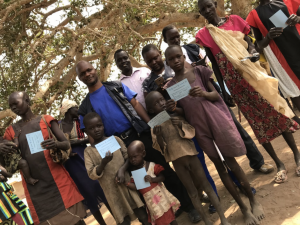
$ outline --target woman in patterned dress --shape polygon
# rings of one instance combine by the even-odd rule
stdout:
[[[204,47],[213,66],[214,72],[222,89],[222,93],[226,93],[223,83],[223,78],[232,96],[232,98],[239,107],[253,130],[258,140],[276,163],[278,171],[274,181],[277,183],[284,183],[287,179],[287,171],[285,165],[277,156],[270,142],[277,137],[282,135],[292,150],[294,154],[297,167],[296,170],[296,174],[300,177],[300,154],[295,142],[292,132],[299,129],[299,125],[294,121],[276,110],[264,97],[253,88],[234,67],[227,57],[223,53],[210,34],[208,29],[205,27],[198,32],[196,36],[196,42]],[[216,10],[217,4],[214,0],[198,0],[199,13],[207,19],[208,23],[224,30],[238,31],[244,34],[245,36],[244,40],[248,43],[248,52],[252,54],[256,53],[255,47],[247,36],[250,31],[250,27],[243,19],[236,15],[232,15],[226,18],[220,18],[217,14]],[[225,100],[228,101],[229,97],[225,95]]]

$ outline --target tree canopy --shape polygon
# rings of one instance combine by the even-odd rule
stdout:
[[[142,66],[140,62],[141,47],[149,42],[160,46],[162,41],[161,34],[162,28],[170,23],[182,28],[182,32],[195,34],[196,30],[204,25],[204,18],[198,14],[197,0],[107,0],[0,0],[0,80],[2,87],[0,91],[0,132],[11,123],[15,116],[9,109],[7,101],[9,94],[15,91],[26,91],[31,97],[33,110],[38,113],[50,114],[61,105],[62,99],[67,98],[73,99],[79,103],[83,96],[83,92],[76,80],[75,66],[78,61],[83,60],[92,61],[97,70],[102,81],[107,80],[110,74],[115,50],[122,48],[129,52],[133,66]],[[251,0],[218,0],[218,11],[221,16],[225,13],[224,6],[231,9],[232,13],[239,14],[244,18],[251,8]]]

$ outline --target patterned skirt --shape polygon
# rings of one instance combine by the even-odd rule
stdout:
[[[260,144],[268,143],[286,131],[293,132],[300,128],[298,123],[275,110],[275,108],[254,89],[242,76],[233,66],[232,64],[221,51],[215,57],[218,64],[224,80],[235,102],[238,106],[250,125],[254,132]]]

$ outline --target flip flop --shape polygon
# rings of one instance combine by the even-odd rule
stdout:
[[[288,178],[287,176],[287,172],[289,171],[286,170],[282,170],[278,172],[275,177],[274,180],[275,183],[280,184],[286,182]]]
[[[296,169],[296,174],[299,178],[300,176],[300,167],[299,165]]]

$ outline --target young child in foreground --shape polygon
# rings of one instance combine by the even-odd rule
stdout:
[[[264,219],[264,212],[262,206],[255,198],[245,174],[235,159],[235,158],[246,154],[246,148],[239,134],[226,105],[214,88],[210,80],[213,72],[209,69],[205,67],[199,66],[192,68],[184,68],[185,58],[180,47],[176,46],[171,46],[166,49],[165,55],[167,64],[175,71],[175,77],[165,86],[170,87],[183,80],[187,79],[191,86],[191,89],[188,96],[178,101],[177,104],[181,109],[175,107],[175,100],[167,100],[167,110],[176,112],[182,115],[184,110],[186,120],[195,128],[196,133],[196,138],[200,146],[209,157],[214,164],[224,185],[233,197],[239,206],[244,216],[245,224],[252,225],[260,224],[259,220]],[[228,166],[241,184],[250,202],[251,211],[245,204],[240,197],[226,169],[217,152],[214,142],[216,143]]]
[[[195,128],[186,122],[184,118],[175,113],[171,115],[171,119],[154,128],[152,133],[153,141],[153,147],[163,154],[167,162],[172,162],[178,176],[186,188],[195,208],[199,211],[206,225],[211,225],[212,223],[202,206],[200,198],[202,194],[203,189],[208,196],[211,202],[215,207],[219,215],[223,225],[229,225],[217,196],[207,179],[202,166],[197,156],[198,153],[195,147],[194,143],[191,139],[195,136]],[[162,95],[159,92],[155,91],[149,93],[146,98],[146,104],[148,112],[153,117],[165,110],[166,110],[166,101]]]
[[[26,160],[22,158],[18,150],[15,152],[10,154],[6,154],[0,155],[0,161],[1,163],[5,168],[8,173],[13,174],[17,172],[19,170],[21,170],[25,178],[26,182],[32,185],[33,185],[38,182],[38,179],[35,179],[31,177],[29,166]],[[18,138],[19,134],[15,134],[15,137],[12,142],[4,139],[1,141],[0,139],[0,142],[6,143],[10,143],[12,147],[19,148],[19,142]]]
[[[128,147],[127,151],[130,164],[131,164],[130,171],[138,170],[144,167],[147,172],[147,176],[143,177],[146,182],[150,182],[151,186],[140,190],[139,191],[143,196],[146,203],[149,214],[149,222],[154,225],[179,225],[175,219],[175,212],[179,209],[180,205],[179,201],[170,193],[167,190],[162,183],[166,177],[160,172],[164,170],[163,166],[151,162],[143,161],[146,154],[144,144],[140,141],[133,141]],[[125,184],[129,189],[133,190],[137,190],[136,186],[133,179],[130,180],[132,181]]]
[[[117,184],[115,180],[116,175],[120,167],[124,164],[127,157],[127,150],[125,145],[121,139],[117,137],[115,137],[121,147],[121,148],[113,153],[107,152],[105,158],[102,158],[95,147],[95,145],[109,138],[104,135],[104,128],[103,123],[100,117],[97,113],[93,112],[87,114],[84,118],[83,122],[85,126],[85,131],[94,141],[91,147],[86,147],[84,154],[85,164],[89,177],[94,180],[98,180],[102,188],[117,224],[120,225],[130,225],[132,218],[133,220],[134,213],[142,223],[146,225],[150,225],[147,220],[148,216],[143,204],[137,192],[132,190],[128,190],[124,185]],[[131,180],[128,172],[125,172],[125,179],[128,183]]]

